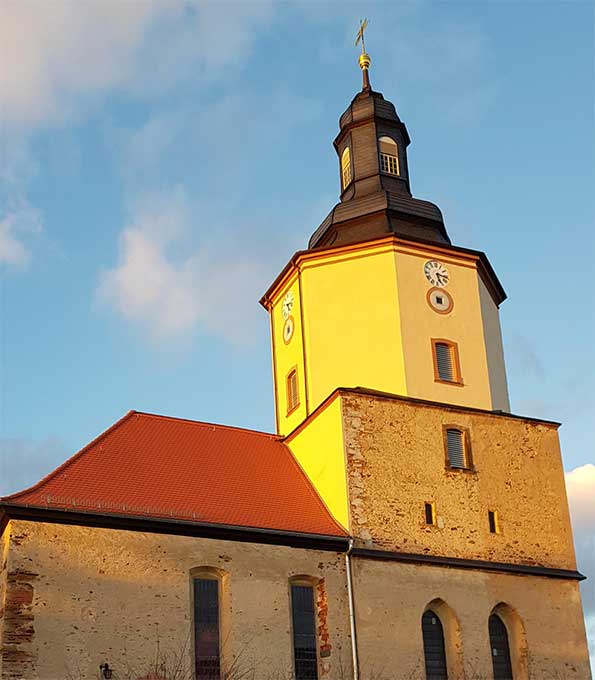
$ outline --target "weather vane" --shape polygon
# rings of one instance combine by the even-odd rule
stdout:
[[[359,57],[359,65],[362,70],[363,82],[363,91],[367,92],[371,90],[368,71],[371,63],[371,59],[365,50],[365,43],[364,32],[369,22],[367,18],[360,20],[360,27],[355,40],[355,47],[361,42],[361,53]]]

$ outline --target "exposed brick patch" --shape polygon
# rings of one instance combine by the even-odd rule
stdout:
[[[32,607],[34,592],[33,583],[39,576],[32,572],[18,569],[8,573],[5,600],[1,647],[3,676],[6,680],[27,677],[34,672],[35,655],[30,651],[34,636],[34,618]]]
[[[316,606],[318,627],[317,628],[319,651],[322,660],[321,669],[321,675],[327,675],[330,671],[330,665],[323,660],[331,656],[332,646],[330,640],[330,635],[328,625],[328,598],[324,579],[320,579],[316,587]]]

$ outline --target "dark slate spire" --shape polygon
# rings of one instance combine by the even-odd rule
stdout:
[[[310,238],[309,249],[358,242],[393,234],[406,239],[450,244],[440,209],[432,203],[413,198],[410,187],[407,151],[410,140],[405,124],[401,121],[392,103],[385,100],[381,93],[373,91],[369,79],[370,56],[364,51],[363,30],[368,22],[360,22],[357,44],[361,38],[362,50],[359,59],[363,80],[362,91],[357,94],[339,120],[340,131],[334,141],[334,147],[339,157],[341,188],[340,201]]]

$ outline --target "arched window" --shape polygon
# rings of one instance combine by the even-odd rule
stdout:
[[[293,641],[293,651],[295,680],[318,680],[318,657],[315,579],[308,577],[293,577],[290,581],[290,589]]]
[[[392,175],[400,175],[400,170],[398,154],[398,148],[396,142],[391,138],[387,136],[379,137],[380,166],[381,172]]]
[[[509,644],[507,628],[502,620],[498,615],[493,613],[489,618],[489,631],[491,652],[493,668],[494,680],[513,680],[513,675]]]
[[[195,670],[195,679],[200,680],[218,680],[221,676],[220,614],[220,579],[213,574],[205,573],[193,578]]]
[[[422,617],[422,628],[426,674],[426,680],[448,680],[445,646],[443,629],[441,621],[437,614],[431,610],[426,610]]]
[[[297,368],[294,367],[286,376],[286,386],[287,408],[287,416],[299,406],[299,392]]]
[[[344,189],[348,186],[352,179],[351,167],[350,154],[350,150],[347,146],[342,153],[341,158],[341,166],[342,188]]]
[[[217,680],[226,675],[224,652],[224,641],[229,637],[229,575],[223,570],[208,566],[200,566],[190,570],[191,592],[191,597],[193,608],[193,640],[194,672],[193,679],[198,680]]]

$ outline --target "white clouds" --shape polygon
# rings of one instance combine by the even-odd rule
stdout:
[[[22,202],[0,218],[0,266],[8,266],[21,268],[26,266],[32,258],[27,242],[31,237],[40,233],[42,229],[42,224],[39,212],[25,202]]]
[[[255,38],[256,29],[267,25],[272,6],[270,0],[253,3],[208,2],[204,0],[143,0],[139,2],[122,2],[118,0],[63,0],[59,2],[38,2],[34,0],[20,0],[4,3],[0,34],[0,114],[4,123],[22,129],[62,122],[80,111],[86,101],[111,90],[126,88],[127,92],[159,94],[170,85],[192,75],[197,81],[209,79],[245,56]]]
[[[152,21],[161,14],[179,10],[180,1],[148,0],[124,3],[114,0],[87,0],[83,3],[66,0],[59,2],[37,2],[32,0],[4,3],[0,35],[2,58],[0,62],[0,96],[3,120],[21,128],[59,120],[72,111],[77,96],[104,90],[124,82],[133,75],[137,51],[145,33]]]
[[[223,245],[212,247],[204,243],[190,247],[190,205],[182,189],[178,187],[168,192],[144,196],[136,202],[129,225],[124,228],[120,240],[118,265],[102,275],[98,291],[101,299],[124,318],[134,322],[160,340],[176,338],[200,329],[239,344],[251,341],[254,333],[255,301],[265,279],[258,259]],[[195,225],[200,233],[210,235],[215,225],[209,224]],[[199,219],[201,214],[195,205],[193,211]]]
[[[581,590],[592,659],[595,659],[595,464],[587,464],[566,473],[566,483],[575,541],[578,567],[589,579],[582,584]]]

